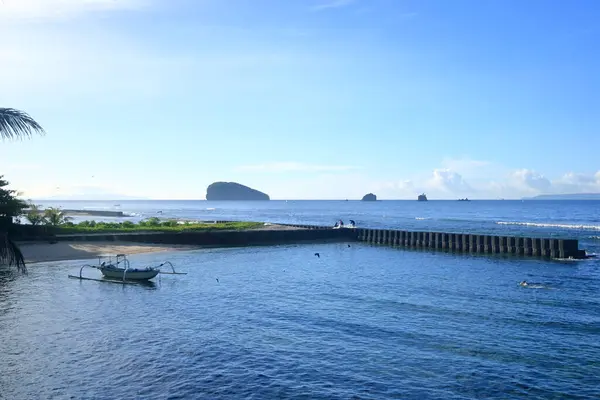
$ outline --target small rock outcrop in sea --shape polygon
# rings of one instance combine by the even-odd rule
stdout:
[[[374,193],[369,193],[365,195],[364,195],[362,199],[362,201],[376,201],[377,199],[376,195],[372,194]]]
[[[270,200],[270,198],[267,194],[235,182],[216,182],[211,184],[207,187],[206,200],[239,200],[243,201],[256,200]]]

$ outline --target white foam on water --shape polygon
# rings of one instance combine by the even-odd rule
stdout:
[[[507,225],[528,226],[533,227],[556,228],[568,229],[587,230],[596,230],[600,231],[600,226],[596,225],[572,224],[561,224],[549,223],[527,222],[509,222],[499,221],[495,224],[502,225]]]

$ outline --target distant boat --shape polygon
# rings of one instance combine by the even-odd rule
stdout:
[[[428,200],[425,194],[424,193],[418,196],[418,201],[426,201]]]
[[[465,199],[458,199],[458,201],[471,201],[467,198],[463,198]]]

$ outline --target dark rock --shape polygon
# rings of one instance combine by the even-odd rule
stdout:
[[[376,201],[377,199],[376,195],[372,194],[373,193],[369,193],[364,196],[363,195],[362,201]]]
[[[206,200],[241,200],[245,201],[252,200],[270,200],[268,195],[259,191],[234,182],[215,182],[208,186],[206,196]]]

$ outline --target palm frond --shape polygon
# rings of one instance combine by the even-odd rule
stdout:
[[[6,264],[9,266],[15,266],[19,271],[26,272],[26,266],[23,254],[17,245],[9,238],[8,234],[4,232],[0,232],[0,264]]]
[[[0,108],[0,139],[9,139],[25,137],[31,137],[34,132],[42,135],[46,133],[43,128],[31,117],[26,113],[22,111],[10,108]]]

